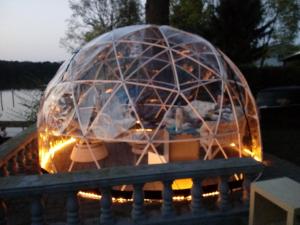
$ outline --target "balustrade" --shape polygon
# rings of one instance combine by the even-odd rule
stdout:
[[[189,162],[151,165],[140,167],[125,167],[105,168],[100,170],[90,171],[82,171],[62,174],[26,175],[26,173],[39,173],[37,141],[37,136],[34,128],[29,128],[17,137],[8,141],[0,147],[0,169],[2,177],[0,179],[0,225],[7,224],[7,212],[5,202],[11,199],[31,197],[31,225],[38,225],[44,224],[43,196],[53,193],[67,193],[66,204],[66,221],[68,225],[76,225],[80,224],[80,206],[78,202],[77,191],[82,190],[97,189],[101,192],[99,224],[113,224],[118,220],[113,215],[112,204],[112,196],[111,191],[115,186],[132,185],[133,189],[133,194],[131,214],[132,223],[145,224],[155,224],[156,221],[175,221],[179,218],[185,218],[185,223],[188,223],[188,218],[184,215],[176,215],[173,204],[173,195],[172,184],[175,179],[192,178],[193,184],[191,191],[191,198],[190,207],[192,215],[190,218],[202,218],[212,213],[207,214],[203,202],[203,181],[207,178],[219,178],[218,188],[219,194],[217,202],[220,210],[217,213],[226,213],[232,209],[232,205],[230,202],[230,191],[228,183],[233,174],[244,174],[242,197],[246,207],[248,207],[250,183],[252,175],[262,171],[263,167],[260,163],[251,158],[235,158],[206,161],[200,161]],[[144,184],[159,181],[163,183],[161,210],[161,216],[149,217],[144,209]]]
[[[15,137],[10,139],[4,143],[0,147],[0,168],[2,176],[9,176],[23,174],[28,174],[39,173],[40,169],[38,165],[38,156],[37,137],[35,125],[33,125],[22,132]]]
[[[100,170],[90,171],[84,171],[62,174],[49,174],[40,176],[36,175],[26,176],[12,176],[0,178],[0,199],[18,198],[26,196],[35,196],[32,200],[31,208],[33,225],[43,224],[43,205],[41,202],[41,195],[46,195],[50,193],[63,193],[68,192],[66,203],[66,218],[67,224],[71,225],[80,224],[79,213],[79,206],[76,194],[79,190],[96,189],[100,190],[102,197],[100,201],[100,224],[114,224],[117,220],[113,217],[111,189],[116,186],[129,185],[133,185],[133,201],[131,213],[131,218],[134,223],[155,224],[155,220],[164,221],[176,220],[184,215],[176,215],[173,204],[173,198],[172,182],[177,179],[188,178],[192,178],[193,184],[191,191],[192,199],[190,203],[192,218],[196,218],[211,214],[206,213],[205,207],[202,202],[203,196],[202,184],[203,179],[211,177],[219,177],[219,183],[218,187],[219,193],[218,200],[219,212],[226,212],[232,209],[230,202],[230,193],[228,182],[232,174],[243,172],[245,179],[243,187],[243,197],[246,202],[249,191],[249,183],[247,174],[259,173],[262,169],[262,165],[251,158],[245,158],[241,159],[235,159],[194,162],[176,163],[170,164],[150,165],[141,167],[125,167],[105,168]],[[152,217],[146,216],[144,209],[144,194],[143,187],[145,183],[159,181],[163,182],[161,213],[161,217]],[[2,201],[0,212],[0,223],[5,224],[5,216],[6,212]]]

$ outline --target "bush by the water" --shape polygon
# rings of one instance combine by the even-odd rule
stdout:
[[[0,61],[0,90],[11,89],[31,89],[42,88],[42,86],[46,86],[49,81],[51,80],[61,64],[61,62],[28,62],[6,61]],[[242,67],[241,70],[246,78],[251,89],[255,96],[259,90],[266,88],[281,86],[300,85],[300,67],[293,66],[295,67],[266,67],[262,68],[250,67]]]
[[[29,62],[7,61],[0,61],[0,90],[17,89],[43,89],[43,86],[47,84],[51,80],[55,73],[58,69],[61,63],[59,62]]]

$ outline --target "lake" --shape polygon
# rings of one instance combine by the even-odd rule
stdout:
[[[0,121],[24,121],[28,120],[28,115],[31,113],[32,107],[38,103],[42,94],[41,90],[36,89],[30,90],[24,89],[22,90],[6,90],[0,91]],[[21,128],[6,128],[7,136],[11,137],[15,135],[23,129]]]

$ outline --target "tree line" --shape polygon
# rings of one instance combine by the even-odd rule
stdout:
[[[58,69],[61,63],[62,62],[29,62],[7,61],[0,61],[0,90],[13,89],[44,89],[44,86],[51,80]]]
[[[0,90],[21,89],[39,89],[43,90],[46,86],[50,80],[51,80],[61,64],[61,62],[28,62],[6,61],[0,61]],[[282,86],[289,85],[300,85],[300,67],[268,67],[260,68],[254,67],[242,66],[240,68],[246,79],[253,93],[255,94],[262,89],[270,87]]]
[[[257,84],[258,80],[266,85],[269,81],[265,79],[280,70],[281,74],[295,77],[300,69],[290,71],[285,69],[268,68],[262,73],[256,68],[259,61],[262,66],[266,57],[281,57],[300,49],[294,42],[299,32],[300,6],[298,1],[292,0],[249,0],[245,1],[239,0],[148,0],[144,1],[140,0],[69,0],[72,13],[65,37],[61,39],[61,43],[71,51],[81,46],[95,37],[118,27],[137,24],[147,24],[170,25],[189,32],[195,33],[207,39],[228,55],[242,70],[252,84]],[[39,63],[27,62],[0,61],[0,89],[41,88],[50,81],[57,70],[61,62],[52,63],[48,62]],[[300,82],[294,81],[294,84],[300,84]],[[249,67],[254,68],[249,71]]]
[[[99,35],[115,28],[129,25],[146,23],[150,24],[169,25],[200,35],[210,41],[228,55],[233,61],[239,65],[247,65],[259,62],[260,66],[263,66],[266,58],[271,57],[280,58],[300,49],[300,47],[295,45],[295,40],[299,32],[300,18],[300,2],[293,0],[249,0],[245,1],[237,0],[146,0],[144,6],[141,0],[70,0],[70,5],[72,13],[66,35],[61,41],[64,46],[71,50],[79,47],[88,41]]]

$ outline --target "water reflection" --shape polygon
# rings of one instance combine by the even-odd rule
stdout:
[[[25,89],[19,90],[6,90],[0,91],[0,121],[25,121],[33,119],[29,117],[34,115],[42,93],[40,90],[36,89],[31,90]],[[7,136],[11,137],[15,135],[23,129],[21,128],[6,128]]]

